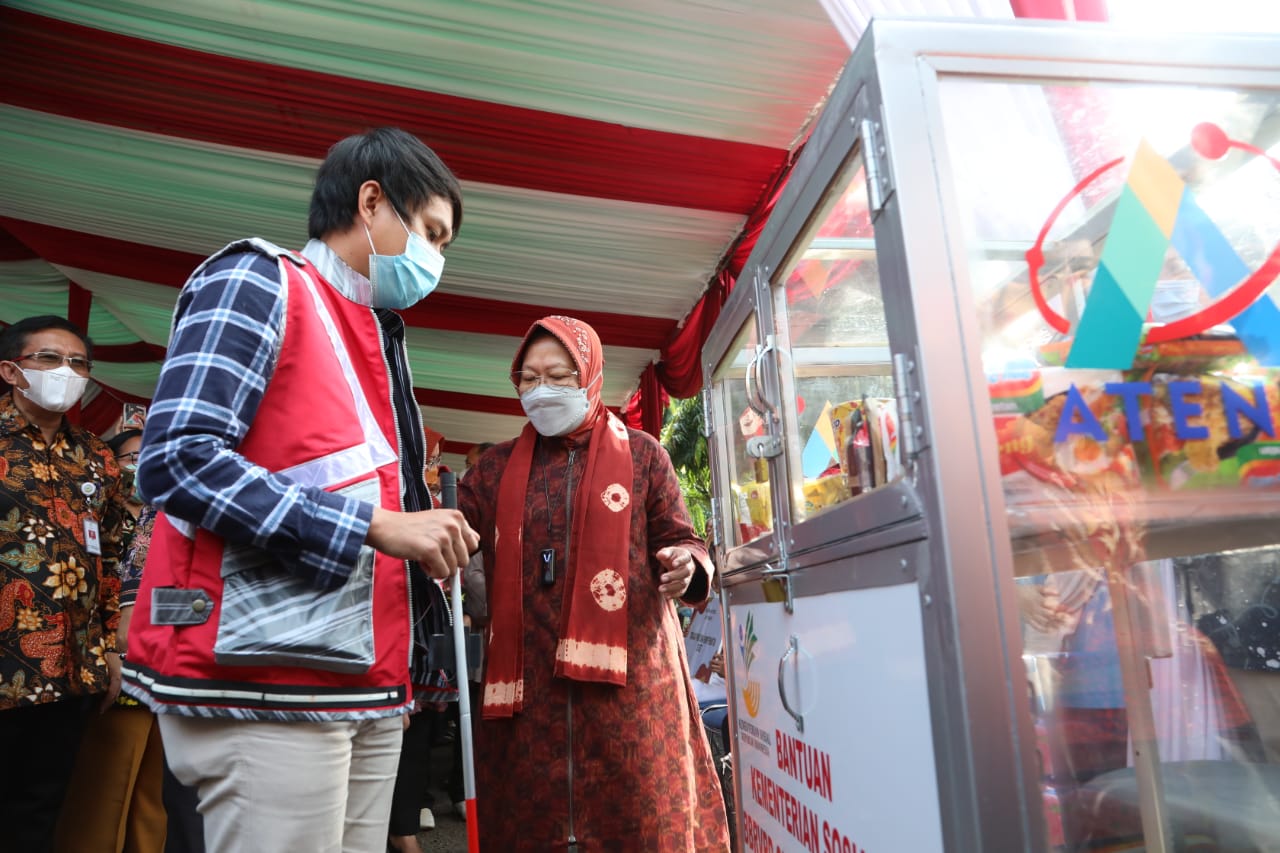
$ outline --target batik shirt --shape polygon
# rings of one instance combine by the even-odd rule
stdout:
[[[121,537],[124,544],[125,556],[120,566],[121,589],[119,599],[121,607],[133,606],[136,602],[158,512],[157,507],[148,504],[144,506],[136,520],[130,526],[126,517],[126,533]]]
[[[125,511],[120,469],[107,445],[88,432],[64,422],[51,443],[18,410],[9,394],[0,399],[0,711],[39,702],[53,702],[106,691],[109,682],[105,653],[114,649],[119,589],[118,564]],[[85,542],[94,532],[93,521],[101,546],[95,550]]]
[[[126,512],[124,533],[122,537],[123,549],[125,555],[119,566],[119,572],[121,584],[119,602],[121,608],[135,606],[141,582],[158,510],[150,504],[144,506],[136,520],[131,520],[131,516]],[[122,691],[115,700],[115,704],[124,707],[141,707],[140,702]]]

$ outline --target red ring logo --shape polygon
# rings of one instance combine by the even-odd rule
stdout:
[[[1280,275],[1280,241],[1261,265],[1221,299],[1192,315],[1147,331],[1144,340],[1148,343],[1176,340],[1199,334],[1240,314],[1264,293],[1273,280]],[[1050,230],[1066,206],[1093,182],[1122,162],[1125,158],[1117,158],[1102,165],[1086,176],[1062,198],[1043,225],[1033,246],[1026,252],[1031,290],[1034,302],[1041,315],[1050,327],[1063,334],[1070,333],[1069,321],[1050,306],[1044,296],[1039,273],[1045,262],[1043,247]],[[1280,162],[1255,146],[1228,138],[1224,131],[1215,124],[1206,122],[1196,126],[1191,133],[1191,146],[1201,157],[1217,161],[1233,148],[1264,158],[1280,173]]]

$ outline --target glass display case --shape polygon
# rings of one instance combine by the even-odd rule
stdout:
[[[778,555],[769,458],[776,454],[781,429],[778,404],[763,396],[761,379],[762,363],[768,355],[767,341],[772,346],[773,336],[761,333],[760,313],[768,310],[753,298],[754,289],[746,288],[734,307],[722,312],[712,337],[719,353],[706,378],[705,423],[721,425],[709,434],[708,449],[712,467],[725,472],[712,502],[713,528],[720,567],[757,565]]]
[[[735,424],[738,428],[725,431],[726,440],[722,451],[730,473],[727,482],[731,484],[725,505],[730,521],[730,535],[735,546],[754,541],[773,531],[773,519],[767,458],[757,450],[758,442],[748,448],[748,440],[765,438],[771,411],[768,403],[759,396],[757,374],[762,349],[754,322],[739,330],[727,353],[714,372],[710,383],[719,393],[712,397],[716,402],[715,419]]]
[[[740,839],[790,849],[1280,851],[1280,200],[1280,43],[1276,38],[1148,37],[1089,25],[875,21],[847,65],[704,353],[721,559]]]
[[[780,397],[796,404],[781,409],[787,454],[790,518],[797,523],[902,477],[902,454],[884,304],[881,293],[862,153],[856,149],[834,178],[831,191],[770,281],[778,358]]]
[[[1280,314],[1271,295],[1280,249],[1280,164],[1269,150],[1280,154],[1280,92],[1159,82],[1072,82],[952,76],[939,80],[938,94],[949,160],[971,164],[954,179],[998,456],[1033,708],[1039,773],[1057,847],[1082,850],[1119,840],[1179,850],[1194,842],[1229,850],[1265,850],[1280,846],[1280,753],[1267,749],[1267,723],[1280,709],[1280,524],[1280,444],[1275,430],[1280,400]],[[978,103],[988,119],[976,128],[969,116]],[[1010,172],[1016,157],[1041,168]]]

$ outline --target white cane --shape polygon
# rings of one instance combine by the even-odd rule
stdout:
[[[450,589],[455,657],[455,675],[458,689],[459,721],[458,736],[461,740],[466,818],[469,853],[479,853],[478,828],[475,805],[476,799],[474,754],[473,749],[469,687],[469,678],[462,598],[462,568],[453,576]],[[442,466],[439,472],[443,508],[457,508],[456,475]]]

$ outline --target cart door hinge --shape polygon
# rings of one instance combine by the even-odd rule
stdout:
[[[902,353],[893,353],[893,369],[896,392],[900,433],[905,460],[912,461],[929,445],[921,409],[921,397],[917,360],[912,356]]]
[[[712,496],[710,499],[711,545],[714,551],[720,547],[721,504],[719,497]]]
[[[867,118],[861,120],[860,133],[866,177],[869,207],[873,215],[879,212],[894,192],[894,188],[885,138],[883,121]]]
[[[711,394],[708,388],[704,388],[700,394],[703,419],[702,427],[701,431],[704,439],[709,439],[712,433],[711,427],[712,423],[711,416]]]

